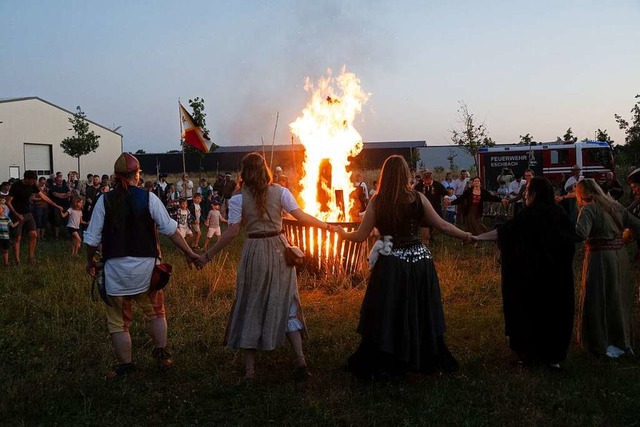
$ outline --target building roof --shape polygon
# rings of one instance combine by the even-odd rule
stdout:
[[[369,149],[393,149],[426,147],[427,146],[425,141],[391,141],[387,142],[364,142],[364,148]],[[243,145],[241,146],[218,146],[215,152],[221,153],[250,152],[254,151],[262,153],[263,147],[262,145]],[[305,150],[303,144],[287,144],[275,145],[265,144],[264,149],[265,153],[271,152],[272,148],[274,152],[289,151],[292,149],[299,151]]]
[[[32,100],[38,100],[56,108],[65,112],[72,115],[76,114],[68,110],[36,96],[31,97],[11,98],[0,98],[0,103],[6,103],[23,101]],[[123,135],[98,123],[91,120],[85,118],[86,121],[92,124],[122,137]]]
[[[262,152],[264,148],[265,153],[269,153],[273,150],[275,152],[289,151],[293,149],[297,151],[305,150],[303,144],[297,144],[269,145],[265,144],[264,147],[261,145],[252,145],[230,146],[218,146],[215,151],[217,153],[231,153],[258,152]]]
[[[386,142],[364,142],[365,147],[368,149],[376,149],[415,148],[421,148],[427,146],[426,141],[388,141]]]

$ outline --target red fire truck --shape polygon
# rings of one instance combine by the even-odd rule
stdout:
[[[577,165],[582,169],[581,174],[585,177],[593,178],[600,182],[604,181],[606,172],[615,172],[614,160],[612,150],[607,142],[590,141],[571,143],[543,143],[531,146],[523,145],[499,145],[479,149],[476,158],[480,176],[484,187],[490,190],[494,190],[498,187],[497,178],[505,169],[509,169],[516,175],[523,175],[525,170],[529,168],[533,170],[536,176],[545,176],[554,184],[561,184],[570,176],[572,166]]]

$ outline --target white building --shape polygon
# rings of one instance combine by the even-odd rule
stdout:
[[[424,168],[432,170],[437,167],[441,167],[445,170],[450,170],[451,162],[459,169],[464,169],[468,170],[474,166],[474,158],[462,147],[455,145],[449,145],[445,146],[429,146],[419,149],[420,159],[418,162],[418,168]]]
[[[66,175],[70,171],[76,171],[78,167],[77,159],[64,153],[60,145],[62,140],[73,135],[69,118],[73,118],[73,113],[37,97],[25,97],[27,98],[0,99],[0,182],[12,178],[22,178],[24,170],[35,170],[39,176],[47,176],[58,171]],[[98,150],[80,158],[80,179],[84,178],[88,173],[101,174],[112,174],[114,160],[123,152],[122,135],[88,119],[89,130],[100,136]]]

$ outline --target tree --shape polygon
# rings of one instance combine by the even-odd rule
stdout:
[[[458,168],[456,164],[455,165],[454,160],[458,155],[458,153],[455,153],[453,149],[449,149],[449,156],[447,156],[447,160],[449,161],[449,170],[452,172],[457,172]]]
[[[64,153],[76,158],[78,163],[78,173],[80,177],[80,157],[96,151],[99,146],[99,141],[100,136],[89,130],[89,124],[86,119],[86,115],[82,110],[80,106],[77,106],[77,111],[69,121],[72,125],[72,129],[76,135],[63,139],[60,145]]]
[[[625,153],[635,160],[640,154],[640,101],[637,101],[631,110],[631,122],[627,121],[618,114],[614,114],[615,119],[620,129],[625,131],[625,144],[622,148]],[[634,99],[640,99],[640,95],[636,95]]]
[[[611,139],[606,130],[597,129],[596,134],[596,141],[605,142],[606,142],[611,146],[613,146],[614,141],[612,140]]]
[[[452,130],[452,135],[451,139],[453,143],[465,149],[474,159],[475,168],[477,171],[477,162],[476,155],[480,147],[490,147],[496,144],[489,136],[484,123],[476,124],[474,116],[469,110],[467,105],[463,101],[459,101],[459,109],[457,110],[459,117],[459,121],[461,125],[461,129],[457,130]]]
[[[188,102],[193,111],[192,116],[194,120],[194,124],[202,128],[207,139],[209,131],[206,127],[206,119],[205,107],[203,98],[196,97],[193,99],[189,99]],[[200,171],[203,171],[202,165],[202,161],[204,158],[206,153],[203,152],[190,145],[183,141],[184,152],[189,155],[198,157],[200,166],[199,165]],[[208,151],[213,152],[217,147],[217,145],[212,144]]]
[[[528,132],[526,135],[520,135],[520,140],[517,145],[523,145],[532,146],[538,144]]]
[[[577,142],[578,138],[574,136],[572,130],[570,126],[561,140],[561,141],[565,143],[573,143]],[[558,140],[560,140],[560,137],[558,137]]]

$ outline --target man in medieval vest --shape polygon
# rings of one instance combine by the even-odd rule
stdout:
[[[87,272],[92,276],[100,274],[97,270],[96,252],[101,243],[106,301],[106,315],[111,339],[118,361],[111,372],[107,373],[107,378],[127,376],[135,371],[136,367],[132,360],[132,346],[129,328],[132,316],[132,304],[134,300],[144,313],[154,345],[152,353],[162,371],[173,367],[173,362],[167,349],[167,324],[162,290],[149,291],[150,281],[154,266],[161,256],[157,232],[169,236],[174,245],[184,253],[188,261],[198,258],[177,231],[177,223],[170,217],[160,199],[153,193],[137,187],[140,176],[140,166],[138,160],[130,153],[123,153],[116,161],[114,167],[114,189],[97,199],[84,241],[87,245]]]

